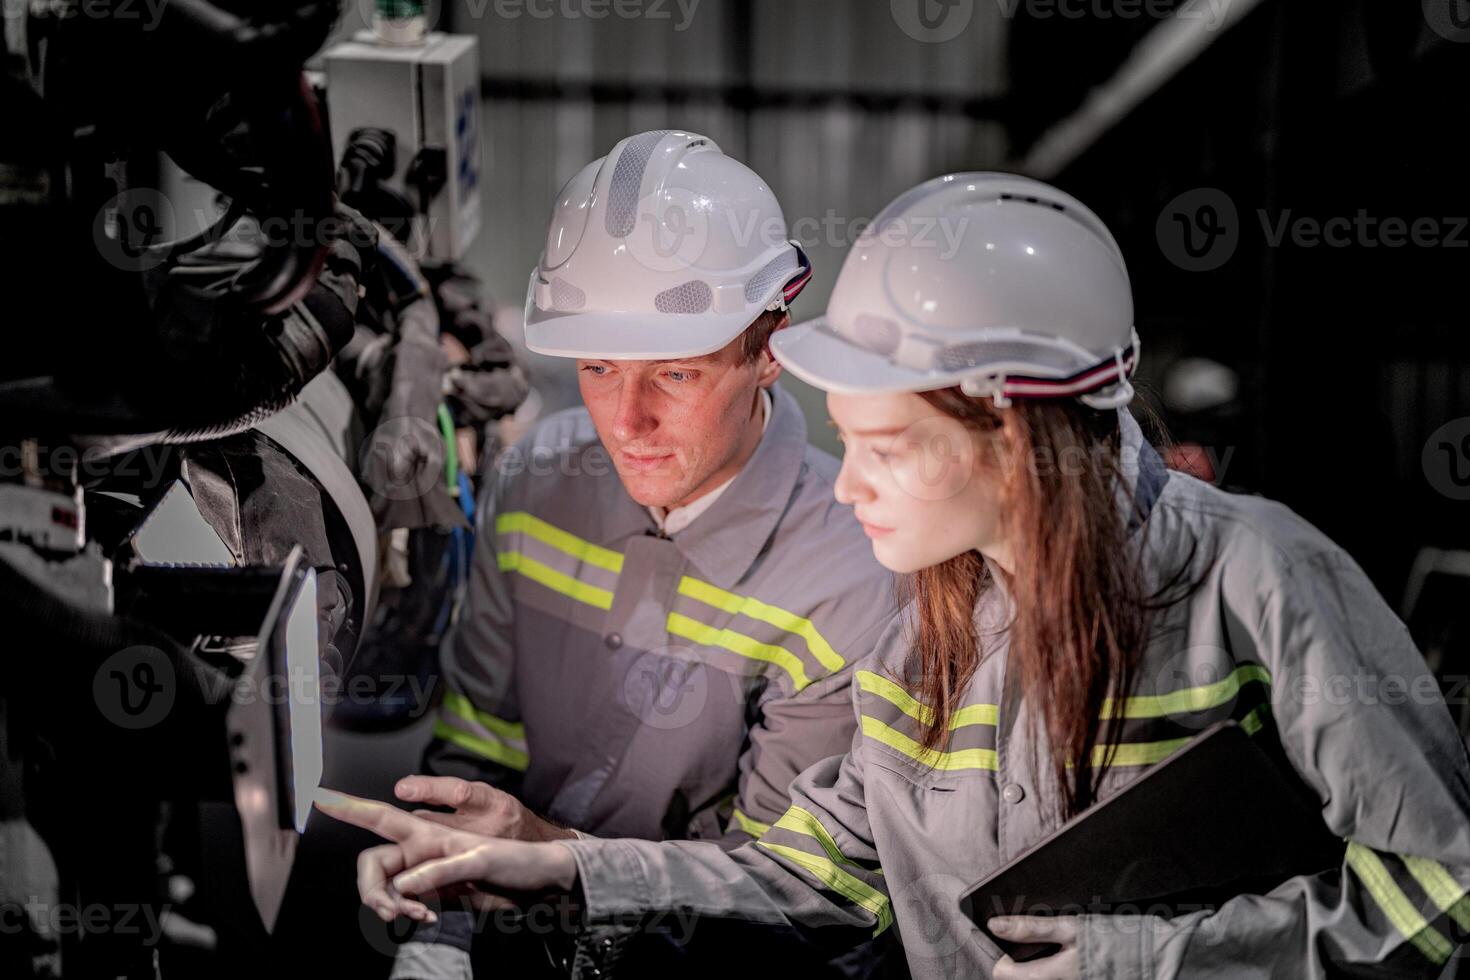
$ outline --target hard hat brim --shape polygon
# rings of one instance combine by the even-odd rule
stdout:
[[[925,391],[958,385],[967,372],[933,371],[918,371],[895,364],[887,358],[850,342],[833,331],[822,317],[779,330],[771,336],[770,347],[777,360],[796,377],[822,390],[839,394],[874,394]]]
[[[525,342],[530,351],[550,356],[607,360],[662,360],[700,356],[718,351],[740,335],[760,314],[743,310],[725,314],[602,313],[566,314],[539,317],[525,325]]]

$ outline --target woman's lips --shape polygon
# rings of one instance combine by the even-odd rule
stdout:
[[[860,520],[860,523],[866,535],[871,538],[877,538],[892,532],[893,529],[872,524]]]

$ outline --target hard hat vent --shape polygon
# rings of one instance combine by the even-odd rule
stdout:
[[[778,281],[783,282],[802,268],[795,250],[791,249],[784,252],[765,265],[747,284],[744,291],[744,297],[747,304],[754,303],[770,292]]]
[[[945,371],[956,371],[1006,360],[1016,360],[1040,364],[1066,373],[1075,367],[1074,361],[1066,352],[1049,348],[1039,344],[1029,344],[1001,341],[981,341],[946,347],[935,354],[935,367]]]
[[[709,310],[713,300],[713,293],[709,285],[703,281],[694,280],[661,292],[655,298],[655,308],[662,313],[685,314],[698,314]]]
[[[634,231],[637,215],[637,206],[643,175],[654,150],[670,130],[658,130],[644,133],[630,139],[619,156],[611,179],[605,224],[608,234],[616,238],[625,238]]]
[[[862,347],[884,356],[891,355],[898,347],[901,341],[901,331],[897,324],[888,319],[867,314],[860,314],[854,318],[852,328],[853,340]]]
[[[554,310],[563,311],[571,311],[580,309],[585,305],[586,296],[584,291],[559,277],[554,277],[551,283],[551,296]]]
[[[1002,192],[999,196],[1000,200],[1006,200],[1023,201],[1030,204],[1049,207],[1057,212],[1067,212],[1067,208],[1064,204],[1034,195],[1020,195],[1009,192]]]

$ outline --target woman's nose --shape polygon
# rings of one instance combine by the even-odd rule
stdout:
[[[853,455],[850,451],[844,453],[840,470],[834,485],[834,495],[838,502],[847,505],[851,505],[872,499],[873,495],[871,487],[858,471],[858,468],[853,459]]]

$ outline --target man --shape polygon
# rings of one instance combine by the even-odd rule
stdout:
[[[759,177],[702,136],[664,130],[630,137],[571,179],[557,199],[543,256],[531,279],[526,315],[526,345],[541,353],[575,358],[585,407],[549,416],[500,460],[486,485],[469,599],[444,659],[445,692],[424,769],[439,778],[409,777],[397,787],[401,799],[456,807],[441,820],[499,835],[541,840],[584,834],[720,840],[732,847],[759,835],[787,809],[790,779],[820,759],[847,751],[853,732],[849,684],[852,665],[866,656],[896,613],[892,578],[876,563],[858,522],[832,498],[837,461],[807,444],[805,422],[793,397],[773,386],[781,370],[766,348],[769,335],[788,323],[787,305],[810,277],[810,265],[787,233],[778,202]],[[446,913],[401,948],[393,976],[421,980],[469,976],[470,916]],[[519,976],[527,946],[496,936],[497,972]]]

